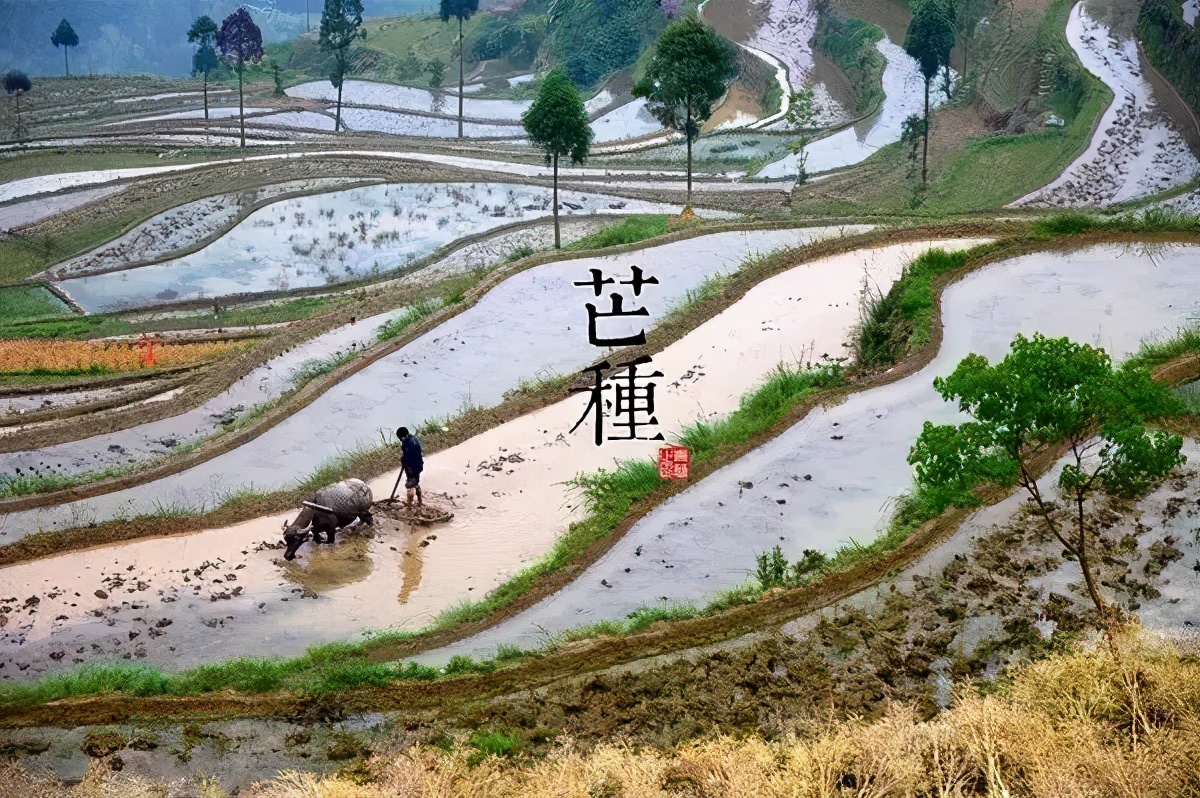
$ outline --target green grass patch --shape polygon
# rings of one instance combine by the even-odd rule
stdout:
[[[1151,369],[1180,357],[1200,353],[1200,324],[1180,329],[1170,337],[1144,341],[1138,351],[1122,365],[1126,367]]]
[[[886,60],[874,45],[886,35],[881,27],[854,17],[847,20],[828,8],[820,15],[816,37],[820,49],[832,58],[845,73],[850,80],[856,95],[855,113],[865,113],[878,106],[883,100],[882,76],[886,66]]]
[[[70,316],[74,315],[71,309],[54,294],[42,286],[9,286],[0,288],[0,318],[7,322],[54,317]]]
[[[863,313],[855,343],[856,362],[863,367],[872,369],[891,365],[904,356],[928,343],[932,332],[934,305],[933,280],[940,275],[959,268],[994,248],[995,244],[984,244],[968,250],[949,252],[942,249],[927,250],[906,267],[899,278],[885,295],[866,285]]]
[[[779,365],[756,391],[741,397],[738,409],[728,416],[715,422],[698,422],[684,429],[678,442],[691,450],[693,461],[699,463],[712,458],[723,448],[743,443],[766,431],[804,398],[819,390],[835,386],[842,381],[842,366],[837,363],[829,363],[813,368],[791,368]]]
[[[664,214],[638,214],[627,218],[617,224],[607,227],[583,237],[565,247],[569,250],[579,250],[596,249],[634,243],[665,234],[669,228],[669,217]]]

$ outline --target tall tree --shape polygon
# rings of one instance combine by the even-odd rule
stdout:
[[[545,152],[548,163],[553,164],[553,208],[555,243],[556,250],[561,247],[558,200],[558,166],[560,157],[569,157],[572,163],[579,164],[586,159],[593,137],[588,116],[579,92],[564,68],[558,67],[551,71],[543,81],[536,99],[522,117],[522,122],[532,144]]]
[[[1114,621],[1111,609],[1100,593],[1092,555],[1085,507],[1090,497],[1097,492],[1129,497],[1141,492],[1184,462],[1181,437],[1147,429],[1146,421],[1172,413],[1177,403],[1165,387],[1154,382],[1144,370],[1125,367],[1115,370],[1108,355],[1101,349],[1036,334],[1030,339],[1018,334],[1007,357],[994,365],[975,353],[962,360],[950,376],[933,380],[935,389],[947,401],[954,401],[972,420],[956,425],[935,425],[927,421],[909,456],[918,486],[939,506],[978,504],[977,487],[988,484],[1024,489],[1048,530],[1078,564],[1088,593],[1107,632]],[[1067,501],[1066,512],[1039,488],[1034,463],[1064,446],[1068,458],[1057,480],[1059,496]]]
[[[668,25],[659,37],[647,69],[633,89],[634,96],[647,99],[650,112],[667,128],[683,132],[687,142],[687,207],[692,205],[692,146],[703,124],[711,114],[713,104],[725,93],[727,81],[737,74],[736,51],[732,45],[694,15],[689,15]]]
[[[239,78],[239,107],[241,147],[245,148],[244,102],[243,77],[245,63],[258,63],[264,55],[261,32],[246,9],[241,6],[224,19],[216,38],[216,46],[222,57],[234,64]]]
[[[458,119],[458,138],[463,138],[463,98],[465,50],[463,32],[463,24],[465,20],[470,18],[478,9],[479,0],[440,0],[440,17],[443,22],[448,22],[452,16],[458,20],[458,40],[460,75],[458,99],[459,108]]]
[[[69,48],[79,45],[79,38],[68,21],[64,18],[60,22],[58,26],[51,36],[52,44],[57,48],[62,45],[64,52],[65,73],[69,78],[69,58],[68,56]]]
[[[193,57],[193,74],[204,74],[204,107],[205,119],[209,119],[209,109],[207,91],[207,86],[210,73],[220,65],[213,47],[218,30],[216,23],[212,18],[206,15],[202,15],[195,20],[187,34],[189,44],[197,44],[198,48]]]
[[[355,41],[366,38],[366,31],[362,29],[363,11],[361,0],[325,0],[320,26],[319,39],[321,49],[332,53],[334,57],[330,75],[331,82],[338,90],[335,132],[340,131],[343,85],[349,59],[349,48]]]
[[[948,64],[955,37],[951,14],[946,0],[914,0],[912,18],[906,32],[904,50],[918,62],[924,81],[924,124],[922,154],[922,184],[927,183],[927,159],[929,132],[929,104],[931,83],[942,67]]]
[[[11,70],[4,75],[3,80],[4,88],[7,94],[14,97],[16,105],[16,111],[17,123],[15,133],[15,138],[20,140],[26,137],[21,115],[20,97],[32,89],[32,81],[26,73],[16,70]]]

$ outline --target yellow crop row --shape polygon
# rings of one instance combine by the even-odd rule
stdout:
[[[119,372],[147,368],[146,347],[139,347],[132,343],[100,341],[50,341],[31,339],[0,340],[0,373],[41,371],[62,372],[96,370]],[[167,367],[189,364],[211,359],[237,351],[245,346],[241,342],[214,342],[170,344],[157,344],[153,346],[154,366]]]

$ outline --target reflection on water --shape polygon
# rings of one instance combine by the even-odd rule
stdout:
[[[358,525],[338,533],[334,545],[308,543],[301,550],[301,556],[296,560],[290,561],[278,560],[283,576],[288,580],[304,587],[319,595],[326,592],[365,580],[374,568],[370,550],[376,532],[371,527]]]

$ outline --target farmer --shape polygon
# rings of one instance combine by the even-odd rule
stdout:
[[[423,469],[423,455],[421,443],[416,437],[410,433],[407,427],[400,427],[397,431],[397,435],[401,442],[402,448],[402,455],[401,459],[402,471],[407,477],[405,484],[407,497],[406,502],[406,507],[411,507],[413,502],[413,495],[415,490],[417,505],[423,505],[421,488],[419,484],[420,474]]]

